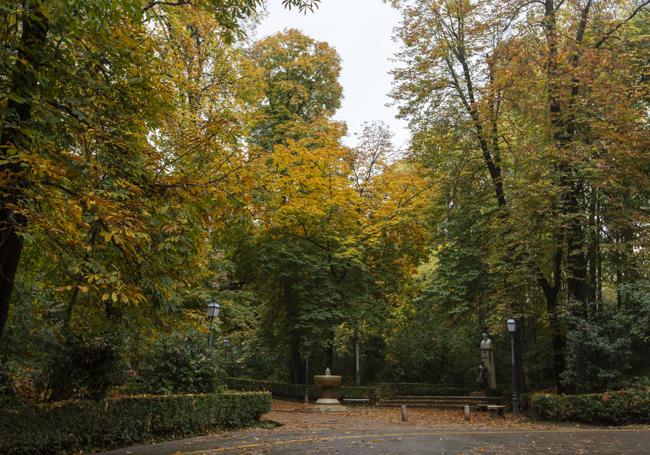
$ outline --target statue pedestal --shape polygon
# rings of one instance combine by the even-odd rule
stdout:
[[[483,361],[483,365],[487,368],[487,387],[490,391],[496,389],[496,376],[495,369],[494,350],[491,348],[483,349],[482,347],[481,352],[481,360]]]

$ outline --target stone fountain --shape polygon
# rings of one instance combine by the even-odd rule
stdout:
[[[328,367],[324,375],[313,375],[314,383],[322,388],[322,396],[316,401],[317,411],[340,412],[348,410],[341,405],[338,399],[335,390],[341,383],[342,379],[341,375],[331,375],[330,369]]]

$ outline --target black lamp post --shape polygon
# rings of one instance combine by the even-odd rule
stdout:
[[[207,315],[209,319],[210,323],[209,331],[208,344],[211,349],[213,342],[213,332],[212,328],[214,319],[219,316],[220,309],[220,305],[215,302],[210,302],[207,306]]]
[[[309,403],[309,361],[311,341],[309,338],[305,338],[303,342],[305,350],[305,403]]]
[[[512,365],[512,408],[514,416],[519,414],[518,396],[517,389],[516,365],[516,361],[515,348],[516,350],[515,336],[517,325],[515,319],[509,318],[507,321],[507,329],[511,336]]]

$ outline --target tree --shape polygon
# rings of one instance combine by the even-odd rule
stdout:
[[[603,125],[618,125],[622,117],[638,126],[646,116],[633,62],[640,48],[631,41],[612,42],[613,35],[621,38],[636,16],[646,10],[648,2],[604,4],[548,1],[533,3],[458,0],[453,2],[400,2],[405,17],[399,33],[405,45],[402,57],[407,65],[394,73],[399,84],[394,93],[416,134],[413,149],[437,176],[450,169],[457,178],[451,180],[444,204],[456,206],[462,192],[477,195],[469,202],[482,211],[489,252],[482,259],[503,282],[493,293],[509,302],[510,311],[523,316],[529,311],[518,301],[530,302],[525,290],[533,277],[546,302],[546,312],[552,332],[557,386],[562,390],[561,374],[565,367],[566,327],[560,317],[570,301],[578,301],[584,313],[598,306],[599,269],[602,258],[602,215],[606,210],[602,195],[610,192],[602,187],[612,173],[620,177],[635,174],[627,160],[632,156],[639,162],[648,159],[635,144],[647,141],[647,134],[635,127],[612,134]],[[618,71],[610,83],[598,76],[611,71],[624,60],[630,61],[630,71]],[[631,182],[640,189],[646,177],[636,176]],[[468,187],[459,185],[461,176],[471,174]],[[488,184],[493,201],[484,200]],[[609,95],[626,93],[617,101]]]
[[[91,247],[99,243],[111,244],[120,256],[138,256],[140,245],[130,245],[126,239],[146,242],[153,240],[133,214],[148,214],[144,206],[136,207],[125,202],[148,196],[164,187],[167,193],[196,184],[185,179],[174,176],[174,183],[159,181],[169,176],[169,168],[154,169],[166,159],[154,155],[161,151],[147,142],[165,120],[165,111],[174,111],[175,95],[168,84],[166,68],[161,60],[160,33],[169,32],[171,38],[183,40],[187,30],[169,29],[187,11],[211,15],[214,33],[227,43],[241,35],[240,21],[255,13],[262,0],[221,1],[194,3],[189,1],[167,2],[132,0],[116,2],[46,2],[31,0],[6,10],[8,14],[2,30],[3,40],[8,45],[1,61],[3,99],[7,100],[2,119],[0,169],[3,193],[0,215],[0,337],[6,323],[13,286],[25,240],[33,223],[51,243],[63,244],[59,234],[75,236]],[[127,286],[118,293],[112,285],[113,291],[101,294],[105,302],[141,301],[141,293]],[[88,264],[71,270],[73,284],[71,305],[88,286],[80,286],[92,267]],[[66,214],[46,210],[57,205],[57,197],[70,202],[79,199]],[[318,1],[285,0],[285,6],[309,10],[317,6]],[[215,55],[202,62],[206,71],[222,56]],[[95,277],[92,284],[98,289],[104,288],[104,279]],[[120,227],[106,225],[112,216]],[[81,254],[81,260],[87,262],[92,252]],[[131,263],[136,271],[141,257]],[[174,158],[164,166],[180,164]],[[64,218],[68,228],[60,231]],[[124,210],[118,218],[114,210]],[[195,159],[194,167],[203,164]],[[86,183],[94,188],[87,192]]]

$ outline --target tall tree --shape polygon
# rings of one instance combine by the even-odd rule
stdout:
[[[486,237],[492,253],[485,259],[505,280],[524,279],[501,288],[500,297],[509,299],[511,310],[524,316],[526,308],[517,303],[523,294],[504,290],[524,289],[532,275],[545,299],[552,334],[558,388],[562,390],[561,374],[564,369],[565,327],[560,318],[566,303],[577,301],[584,312],[598,293],[588,287],[598,282],[597,273],[598,252],[589,263],[588,245],[599,248],[583,225],[588,225],[590,207],[602,207],[601,189],[605,166],[623,176],[633,171],[616,151],[635,143],[646,134],[638,128],[615,137],[601,127],[603,118],[610,125],[618,124],[620,117],[644,119],[638,80],[631,73],[617,75],[615,84],[605,83],[598,75],[609,71],[615,59],[635,58],[635,45],[628,41],[626,53],[615,52],[612,37],[620,37],[636,16],[644,11],[649,2],[595,3],[591,1],[571,2],[503,2],[458,0],[451,2],[399,2],[405,17],[399,33],[405,45],[402,57],[407,65],[395,72],[398,84],[393,96],[401,101],[403,116],[408,117],[416,134],[414,150],[440,174],[446,167],[459,176],[476,170],[476,160],[479,156],[493,194],[493,204],[483,199],[473,201],[485,210]],[[628,94],[626,101],[615,102],[601,88],[613,86]],[[457,202],[460,189],[455,178],[446,204]],[[471,186],[485,189],[486,179],[476,173]],[[627,150],[638,160],[647,159],[636,145]],[[608,113],[598,109],[606,99],[610,106]],[[593,225],[597,227],[599,216],[592,216]]]
[[[180,11],[192,10],[204,12],[213,18],[215,30],[225,41],[231,41],[242,34],[240,26],[242,20],[254,14],[261,4],[261,0],[193,2],[182,0],[175,2],[144,0],[49,2],[31,0],[2,8],[6,14],[2,29],[4,48],[0,64],[2,96],[6,101],[0,134],[0,170],[3,194],[0,211],[0,337],[7,319],[13,286],[28,226],[33,222],[44,226],[49,239],[56,241],[56,230],[47,228],[53,217],[63,215],[43,210],[42,203],[46,206],[59,196],[69,198],[81,197],[82,217],[80,235],[94,245],[102,237],[123,253],[132,247],[134,255],[138,247],[128,244],[125,238],[133,238],[133,221],[121,220],[121,235],[113,235],[105,225],[108,217],[100,215],[94,197],[103,196],[106,204],[126,208],[125,199],[142,197],[154,171],[146,156],[159,152],[146,141],[163,121],[165,109],[173,109],[173,94],[165,83],[168,75],[154,46],[160,27],[148,27],[154,21],[163,21]],[[83,199],[84,190],[74,184],[81,174],[95,179],[94,190]],[[284,0],[285,6],[308,10],[317,6],[318,0]],[[110,292],[109,300],[122,299],[118,294]],[[187,184],[175,182],[168,190]]]

